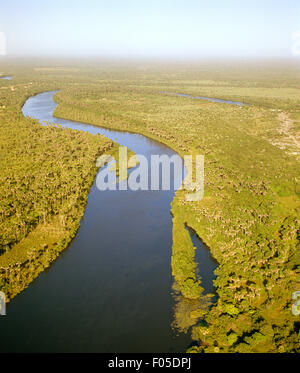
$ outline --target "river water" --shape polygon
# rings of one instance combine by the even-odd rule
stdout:
[[[216,103],[222,103],[231,104],[239,106],[248,106],[248,104],[242,102],[229,100],[222,99],[210,97],[200,96],[194,96],[187,94],[181,93],[165,92],[161,92],[165,94],[172,95],[182,97],[195,99],[204,100]]]
[[[7,315],[0,318],[0,351],[41,352],[184,352],[191,342],[190,336],[172,329],[171,325],[174,320],[174,309],[176,302],[172,288],[173,278],[171,273],[172,223],[170,207],[174,194],[174,190],[164,191],[98,191],[95,181],[89,193],[86,209],[76,236],[69,246],[52,265],[37,278],[29,287],[10,302],[7,307]],[[162,144],[137,134],[110,130],[82,123],[54,118],[52,114],[57,104],[53,100],[54,92],[46,92],[27,99],[23,109],[23,114],[39,120],[58,123],[63,126],[94,133],[101,133],[149,159],[152,154],[173,156],[174,151]],[[212,281],[213,276],[211,272],[205,281]],[[212,260],[206,255],[208,261]]]

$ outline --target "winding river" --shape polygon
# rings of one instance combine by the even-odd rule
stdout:
[[[182,93],[164,92],[160,92],[169,95],[177,96],[182,97],[196,99],[200,100],[204,100],[216,103],[223,103],[236,105],[241,106],[250,106],[247,104],[242,102],[229,100],[222,99],[210,97],[202,96],[193,96],[189,94]]]
[[[7,307],[7,315],[0,320],[0,351],[45,352],[184,352],[191,342],[190,336],[172,329],[171,325],[174,319],[174,307],[176,303],[172,289],[173,281],[170,264],[172,243],[172,220],[170,212],[170,205],[175,191],[98,191],[95,181],[89,193],[86,209],[76,236],[69,246],[52,265],[35,280],[29,287],[10,302]],[[110,130],[90,125],[54,118],[52,114],[57,104],[53,100],[54,92],[46,92],[27,99],[23,109],[23,114],[39,120],[58,123],[63,126],[94,133],[100,133],[148,158],[153,154],[159,155],[163,154],[174,155],[174,151],[162,144],[137,134]],[[207,253],[207,261],[212,260]],[[202,249],[208,252],[202,244]]]

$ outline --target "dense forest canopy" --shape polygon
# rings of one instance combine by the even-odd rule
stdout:
[[[0,80],[0,173],[1,185],[0,288],[12,297],[20,291],[57,256],[75,234],[85,206],[87,194],[96,171],[95,160],[99,154],[114,147],[112,142],[102,137],[51,126],[43,127],[33,120],[25,119],[20,112],[26,98],[36,93],[60,88],[54,99],[60,104],[55,111],[56,116],[116,129],[132,131],[157,139],[173,148],[182,156],[188,154],[205,156],[205,197],[199,202],[186,202],[184,190],[178,191],[172,205],[173,223],[172,271],[183,297],[195,302],[199,301],[199,310],[193,306],[193,338],[197,343],[189,352],[291,352],[299,350],[299,317],[292,314],[292,292],[299,290],[299,225],[300,189],[299,182],[300,78],[298,65],[286,61],[248,62],[208,62],[184,64],[161,64],[133,63],[121,66],[101,63],[86,65],[67,62],[57,64],[42,62],[37,64],[1,66],[4,75],[14,74],[13,81]],[[195,274],[194,249],[185,226],[192,227],[209,248],[219,264],[215,284],[218,300],[209,310],[201,311],[202,288]],[[163,92],[185,93],[194,96],[222,98],[249,104],[243,107],[169,95]]]

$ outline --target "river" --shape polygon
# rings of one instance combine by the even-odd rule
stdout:
[[[10,302],[7,307],[7,315],[0,318],[0,351],[37,352],[184,352],[191,342],[190,336],[172,329],[171,325],[174,320],[174,309],[176,302],[172,288],[173,280],[170,267],[172,243],[172,222],[170,207],[175,191],[99,191],[94,181],[89,194],[86,209],[76,236],[69,246],[52,265],[37,278],[29,287]],[[57,123],[74,129],[87,131],[94,134],[101,133],[149,159],[152,154],[160,155],[165,154],[170,156],[177,153],[162,144],[137,134],[110,130],[91,125],[55,118],[52,114],[57,104],[53,100],[54,91],[40,94],[28,99],[23,108],[23,114],[39,120]],[[213,273],[210,277],[205,281],[212,281]],[[212,260],[206,255],[208,261]]]
[[[160,92],[169,95],[182,97],[196,99],[200,100],[204,100],[216,103],[222,103],[231,104],[239,106],[250,106],[247,104],[242,102],[229,100],[221,99],[212,97],[200,96],[194,96],[187,94],[183,93],[165,92]]]

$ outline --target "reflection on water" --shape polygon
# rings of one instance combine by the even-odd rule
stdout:
[[[12,76],[3,76],[1,77],[0,78],[0,79],[9,80],[13,79],[12,78]]]
[[[201,295],[200,298],[195,300],[184,298],[179,291],[179,287],[175,281],[173,287],[173,295],[175,300],[174,315],[174,320],[172,324],[173,328],[177,331],[187,333],[192,325],[196,325],[200,321],[204,319],[210,308],[213,303],[211,294]]]

